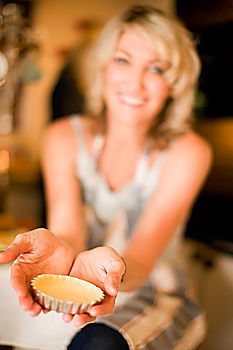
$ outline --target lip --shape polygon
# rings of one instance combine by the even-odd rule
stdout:
[[[138,97],[130,95],[125,95],[121,94],[120,93],[119,98],[121,102],[122,103],[126,105],[128,105],[134,107],[139,107],[145,104],[145,99],[143,98]]]

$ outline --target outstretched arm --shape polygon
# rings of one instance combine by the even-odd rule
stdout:
[[[70,118],[65,118],[57,121],[49,126],[44,134],[41,153],[41,164],[45,189],[47,213],[47,226],[55,235],[69,244],[74,251],[76,255],[80,252],[86,249],[86,228],[84,207],[82,201],[81,188],[75,171],[77,152],[77,144],[74,131],[71,126]]]
[[[170,147],[167,152],[167,157],[161,170],[159,181],[160,185],[156,190],[147,204],[138,222],[125,250],[122,255],[126,264],[126,272],[123,283],[121,283],[120,289],[124,291],[133,290],[143,284],[148,277],[156,261],[165,249],[176,232],[185,222],[194,202],[198,195],[204,183],[209,172],[212,160],[212,153],[210,148],[206,141],[194,133],[189,133],[176,140]]]

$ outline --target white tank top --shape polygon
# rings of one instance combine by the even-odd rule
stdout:
[[[97,168],[97,162],[104,140],[103,136],[97,136],[94,141],[94,151],[92,155],[87,146],[84,133],[80,122],[80,118],[76,115],[69,118],[77,136],[77,146],[78,144],[76,167],[76,174],[81,184],[83,192],[83,198],[88,207],[88,218],[90,238],[88,244],[89,248],[105,244],[111,246],[116,249],[119,253],[123,250],[127,240],[132,233],[145,205],[158,188],[159,182],[160,170],[167,154],[166,151],[161,151],[153,165],[149,167],[149,161],[150,149],[146,148],[137,165],[134,177],[126,186],[119,190],[112,191],[109,187],[104,177]],[[173,238],[165,250],[161,258],[167,257],[170,261],[174,260],[179,261],[181,256],[180,249],[180,243],[184,225],[181,225],[177,230]]]
[[[85,138],[79,118],[75,116],[71,118],[71,122],[77,134],[78,144],[78,154],[76,166],[76,173],[80,180],[83,189],[85,202],[87,202],[93,207],[98,218],[103,222],[109,223],[119,211],[126,211],[130,222],[131,226],[138,216],[145,204],[149,199],[159,185],[159,171],[165,157],[166,152],[161,150],[156,161],[152,166],[148,168],[150,149],[146,148],[137,165],[135,174],[133,179],[121,189],[112,191],[109,187],[103,175],[98,171],[97,164],[98,154],[100,153],[104,140],[103,136],[97,136],[94,141],[94,154],[90,154],[89,150],[88,150]]]

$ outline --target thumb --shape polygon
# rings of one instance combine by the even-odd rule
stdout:
[[[104,282],[104,286],[107,293],[112,296],[116,296],[117,295],[120,283],[121,283],[122,277],[125,271],[125,265],[122,259],[118,258],[120,259],[111,258],[110,262],[107,267],[106,270],[107,273],[106,278]]]
[[[31,247],[31,238],[30,231],[26,233],[18,234],[12,243],[7,247],[5,251],[0,252],[0,263],[8,263],[14,261],[20,255],[29,251]]]

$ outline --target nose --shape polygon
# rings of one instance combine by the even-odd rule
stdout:
[[[131,69],[131,71],[127,81],[128,85],[128,86],[132,92],[137,91],[142,89],[144,85],[144,71],[141,69]]]

